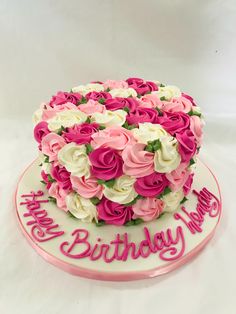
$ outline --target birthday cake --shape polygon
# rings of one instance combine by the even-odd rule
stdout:
[[[151,277],[163,274],[175,269],[189,260],[203,248],[213,235],[221,215],[221,197],[218,183],[213,173],[197,156],[201,147],[203,120],[201,112],[194,99],[175,86],[163,84],[157,81],[148,81],[138,78],[130,78],[124,81],[109,80],[77,86],[66,92],[59,91],[47,102],[42,104],[33,116],[34,124],[34,137],[38,144],[39,157],[22,173],[15,194],[15,200],[17,217],[23,233],[35,250],[49,262],[73,274],[95,279],[110,280],[131,280]]]
[[[202,140],[202,127],[203,123],[200,109],[196,104],[192,97],[182,92],[177,87],[161,84],[157,81],[145,81],[139,78],[130,78],[125,81],[108,80],[104,82],[96,82],[72,88],[70,92],[59,91],[49,102],[42,104],[34,116],[35,125],[34,136],[39,145],[39,149],[41,157],[42,181],[46,186],[50,200],[56,203],[58,210],[62,210],[85,223],[124,225],[138,224],[158,219],[166,212],[173,212],[186,201],[192,185],[196,156],[199,151]]]

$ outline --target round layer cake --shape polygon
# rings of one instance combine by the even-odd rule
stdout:
[[[202,141],[202,128],[203,124],[201,112],[192,97],[182,92],[175,86],[161,84],[157,81],[148,81],[138,78],[130,78],[124,81],[108,80],[104,82],[93,82],[89,84],[76,86],[68,92],[59,91],[50,101],[41,105],[34,115],[34,136],[38,144],[41,160],[41,168],[42,183],[46,185],[50,201],[55,202],[58,209],[85,223],[94,223],[100,226],[104,224],[117,225],[133,225],[158,219],[166,212],[174,212],[186,201],[192,185],[196,160]]]

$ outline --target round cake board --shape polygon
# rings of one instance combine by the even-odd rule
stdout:
[[[188,196],[188,200],[182,204],[175,213],[166,213],[155,221],[129,226],[120,226],[104,225],[99,227],[92,223],[84,223],[70,216],[53,203],[48,201],[48,194],[46,188],[41,182],[40,169],[39,165],[40,161],[36,159],[21,175],[15,194],[15,207],[19,224],[24,235],[32,246],[45,260],[69,273],[80,276],[99,280],[124,281],[149,278],[167,273],[179,267],[193,258],[208,242],[213,236],[221,216],[221,197],[218,183],[214,175],[204,163],[198,160],[192,190]]]

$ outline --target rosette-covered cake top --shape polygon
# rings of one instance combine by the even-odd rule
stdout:
[[[118,225],[131,225],[154,220],[160,217],[164,212],[173,212],[183,203],[187,200],[187,196],[191,189],[194,165],[202,140],[202,128],[203,124],[200,110],[191,96],[182,92],[175,86],[161,84],[157,81],[148,81],[138,78],[130,78],[124,81],[108,80],[104,82],[95,82],[85,85],[80,85],[66,92],[58,91],[48,103],[43,103],[34,115],[34,136],[37,142],[40,153],[42,182],[48,190],[50,200],[56,203],[58,210],[63,210],[82,222]]]

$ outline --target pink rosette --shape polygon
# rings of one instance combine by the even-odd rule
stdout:
[[[131,206],[124,206],[124,205],[113,202],[103,197],[101,201],[97,206],[98,216],[98,218],[103,220],[108,224],[116,225],[120,226],[124,224],[132,219],[133,212]]]
[[[49,105],[53,108],[56,106],[64,104],[68,102],[76,105],[77,103],[81,101],[82,97],[82,95],[78,93],[75,93],[71,92],[71,93],[59,91],[55,96],[53,96],[49,103]]]
[[[140,218],[145,221],[150,221],[155,219],[159,217],[159,216],[163,211],[164,207],[164,203],[162,200],[155,198],[148,198],[150,197],[143,199],[139,199],[133,206],[132,208],[134,213],[133,218],[133,219]]]
[[[182,162],[189,162],[191,158],[195,155],[197,147],[193,133],[189,130],[186,130],[181,133],[176,134],[176,139],[178,140],[179,144],[179,152],[181,156]]]
[[[42,151],[45,155],[49,156],[49,162],[57,160],[57,155],[59,151],[66,143],[62,136],[57,135],[59,134],[52,133],[50,133],[43,137],[41,144],[42,146]]]
[[[183,187],[183,191],[185,196],[187,196],[189,193],[190,192],[193,181],[193,179],[194,173],[191,173],[185,183]]]
[[[70,179],[70,172],[67,171],[65,167],[53,164],[51,169],[51,173],[52,177],[56,180],[60,187],[67,190],[71,190],[72,187]]]
[[[46,184],[46,189],[49,189],[51,187],[52,183],[50,182],[49,181],[47,173],[46,174],[44,170],[41,171],[41,176],[43,180]]]
[[[169,183],[165,175],[160,173],[155,172],[151,174],[137,179],[134,185],[134,187],[137,193],[142,196],[147,197],[155,197],[162,193]]]
[[[34,128],[34,137],[36,141],[40,144],[44,136],[45,136],[50,133],[50,132],[48,128],[48,123],[44,121],[42,121],[38,123]]]
[[[178,133],[180,133],[189,128],[190,124],[190,117],[186,113],[180,112],[176,112],[170,113],[172,112],[165,112],[162,114],[164,115],[159,118],[159,122],[166,131],[172,135],[174,135]]]
[[[203,127],[203,123],[199,116],[194,115],[190,117],[190,129],[194,135],[197,143],[198,147],[200,147],[202,143],[203,133],[202,129]]]
[[[139,78],[129,78],[125,81],[128,83],[129,87],[133,88],[139,95],[143,95],[150,92],[158,90],[158,87],[154,82],[150,81],[144,81],[143,79]]]
[[[66,197],[69,193],[69,191],[64,189],[60,187],[58,183],[54,182],[53,182],[48,192],[50,196],[55,198],[57,203],[57,206],[61,209],[65,211],[69,211],[68,210],[66,206]]]
[[[83,112],[87,114],[88,115],[90,115],[96,112],[98,112],[103,113],[106,109],[106,107],[98,102],[94,100],[90,99],[86,104],[82,104],[78,106],[78,109]]]
[[[181,94],[182,96],[183,97],[187,99],[191,102],[193,106],[197,106],[196,105],[193,98],[189,95],[182,92]]]
[[[85,198],[91,198],[96,197],[100,199],[102,198],[103,192],[103,186],[98,184],[96,178],[92,176],[86,179],[84,178],[86,177],[81,177],[71,176],[71,181],[73,189],[80,195]]]
[[[135,143],[137,144],[129,145],[123,150],[122,154],[123,162],[124,160],[123,170],[125,174],[136,177],[143,177],[150,174],[154,172],[154,153],[149,152],[144,150],[144,149],[146,145],[139,143]]]
[[[192,109],[192,105],[191,101],[184,97],[176,97],[178,98],[173,98],[168,102],[163,101],[163,107],[162,107],[164,111],[173,112],[182,112],[187,113],[191,111]]]
[[[67,110],[78,110],[77,106],[73,104],[68,102],[68,103],[63,104],[52,107],[48,104],[44,106],[42,115],[42,119],[46,121],[52,118],[59,112]]]
[[[86,94],[85,98],[88,100],[92,100],[99,101],[101,99],[107,99],[112,98],[111,94],[107,92],[100,92],[92,91],[94,92],[90,92]]]
[[[139,106],[139,102],[134,98],[130,97],[129,98],[115,97],[116,98],[107,99],[104,104],[105,104],[107,110],[111,110],[112,111],[122,109],[126,107],[127,108],[131,111],[133,111]]]
[[[133,145],[136,141],[131,132],[128,130],[122,127],[118,126],[112,126],[114,127],[109,127],[105,129],[93,134],[92,137],[91,146],[94,148],[105,147],[109,147],[118,150],[122,150],[128,145]]]
[[[163,105],[162,101],[161,101],[157,95],[153,94],[147,94],[143,96],[139,99],[140,101],[140,107],[151,108],[157,108],[162,109]]]
[[[137,125],[140,123],[148,122],[155,123],[159,123],[158,111],[154,109],[150,108],[145,108],[139,107],[133,111],[130,111],[127,116],[126,119],[128,123],[128,124],[132,124]]]
[[[128,88],[128,83],[126,81],[120,80],[108,80],[103,83],[104,89],[117,89],[121,88],[126,89]]]
[[[188,169],[188,163],[180,163],[180,164],[177,169],[176,169],[169,173],[166,173],[166,177],[170,183],[169,186],[170,187],[172,191],[179,191],[184,185],[190,173],[190,172]]]
[[[109,147],[101,147],[96,149],[89,154],[89,158],[92,166],[91,167],[91,173],[96,177],[99,179],[106,180],[110,180],[118,177],[122,175],[123,173],[122,166],[123,168],[123,161],[121,157],[118,152],[113,149]]]
[[[81,123],[83,124],[79,124],[72,126],[74,127],[69,128],[68,127],[66,131],[64,131],[62,135],[64,139],[65,139],[67,143],[74,142],[78,144],[85,144],[90,143],[93,134],[94,134],[98,131],[99,125],[96,123]]]

